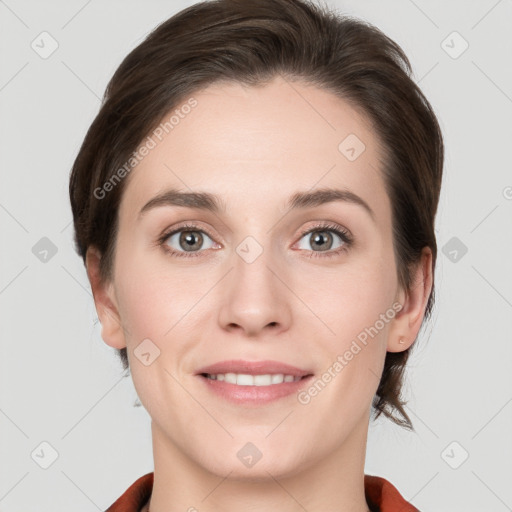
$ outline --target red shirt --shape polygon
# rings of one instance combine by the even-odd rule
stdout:
[[[404,499],[396,488],[388,481],[381,477],[365,474],[364,479],[366,500],[372,512],[421,512]],[[125,492],[119,499],[108,508],[106,512],[139,512],[149,499],[151,495],[153,484],[153,471],[137,479]]]

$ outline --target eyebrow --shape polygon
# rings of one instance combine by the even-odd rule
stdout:
[[[157,207],[170,206],[179,206],[209,211],[215,214],[226,211],[226,205],[219,197],[213,194],[205,192],[182,192],[175,189],[170,189],[154,197],[143,206],[139,213],[139,218],[148,211]],[[317,207],[327,203],[338,201],[350,203],[361,206],[369,214],[373,221],[375,221],[375,214],[366,201],[356,194],[348,190],[335,189],[329,188],[323,188],[312,191],[298,192],[289,198],[286,208],[291,210]]]

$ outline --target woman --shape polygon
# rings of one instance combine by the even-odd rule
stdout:
[[[370,25],[297,0],[220,0],[193,5],[161,24],[121,64],[108,85],[103,106],[89,130],[71,171],[70,190],[77,250],[86,264],[105,343],[118,350],[124,369],[129,368],[139,397],[152,419],[154,471],[141,477],[107,510],[111,511],[328,510],[359,512],[416,510],[386,478],[364,474],[366,442],[371,411],[412,430],[400,396],[405,364],[422,324],[432,311],[437,248],[434,225],[442,178],[443,140],[432,108],[410,77],[410,64],[398,45]]]

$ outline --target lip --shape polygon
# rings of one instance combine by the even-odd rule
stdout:
[[[254,362],[239,360],[231,360],[216,363],[200,369],[196,375],[204,384],[210,392],[236,405],[255,406],[260,406],[289,396],[298,393],[301,388],[308,385],[313,377],[313,373],[278,361],[258,361]],[[209,379],[204,374],[218,374],[220,373],[241,373],[253,375],[276,374],[292,375],[296,377],[301,377],[301,380],[265,386],[241,386],[221,381]]]
[[[253,375],[278,374],[292,375],[295,377],[304,377],[313,373],[312,371],[306,370],[280,362],[271,360],[257,361],[252,362],[243,360],[225,360],[202,368],[197,371],[198,375],[205,373],[210,374],[240,373]]]

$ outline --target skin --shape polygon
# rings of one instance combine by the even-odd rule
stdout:
[[[113,279],[102,283],[98,273],[100,253],[93,247],[89,248],[86,264],[105,343],[117,349],[127,347],[133,381],[141,402],[151,416],[154,459],[154,487],[149,505],[151,512],[190,510],[235,512],[240,510],[293,512],[306,510],[369,511],[364,494],[364,464],[371,402],[378,385],[387,351],[403,351],[413,343],[420,329],[432,283],[432,253],[426,248],[414,274],[414,287],[407,293],[399,287],[393,249],[391,207],[381,174],[381,147],[370,123],[345,102],[330,93],[302,82],[289,83],[279,77],[259,88],[219,82],[193,95],[199,104],[132,171],[121,202]],[[261,407],[236,406],[209,392],[195,374],[200,367],[226,359],[279,360],[322,375],[365,328],[371,326],[397,301],[404,307],[307,405],[299,403],[295,394]],[[138,220],[139,211],[154,196],[172,186],[184,191],[207,191],[221,196],[227,210],[218,214],[184,207],[162,206],[148,211]],[[325,187],[348,189],[363,198],[375,212],[375,220],[358,204],[338,201],[288,213],[284,206],[292,193]],[[314,243],[314,233],[302,236],[302,231],[324,221],[337,224],[351,233],[355,243],[329,259]],[[157,240],[165,231],[186,221],[197,223],[201,236],[195,258],[172,257],[164,248],[187,252],[177,234],[159,246]],[[367,148],[355,161],[349,161],[337,147],[350,134],[356,134]],[[159,347],[160,355],[147,367],[132,353],[146,337]],[[248,235],[257,240],[264,252],[249,264],[235,250]],[[249,469],[236,456],[247,442],[252,442],[264,456]],[[333,252],[344,243],[331,231],[333,239],[319,243]]]

